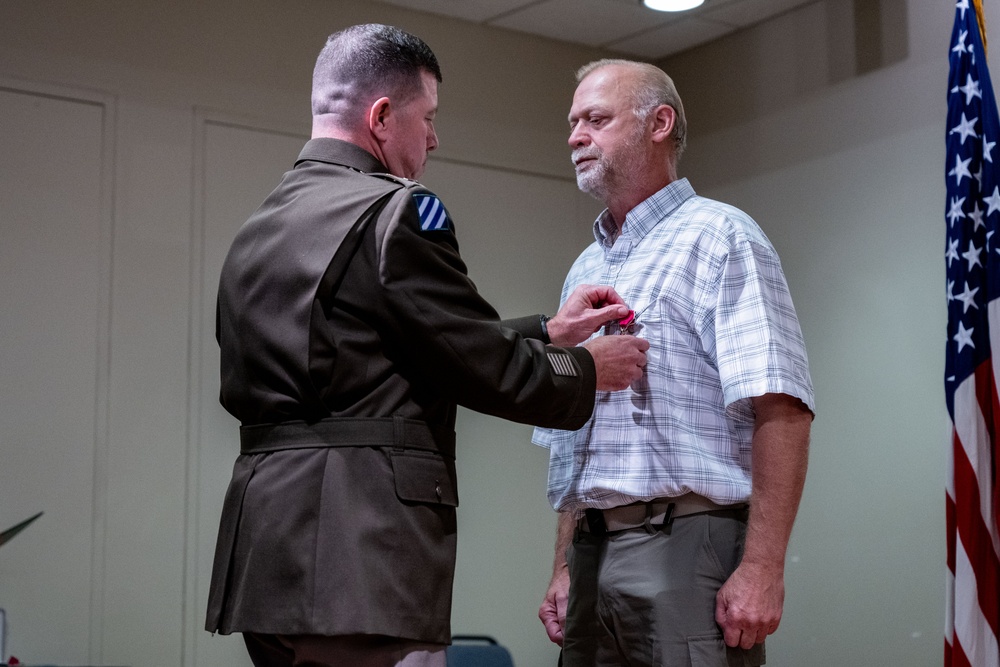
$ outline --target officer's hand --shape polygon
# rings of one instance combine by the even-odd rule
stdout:
[[[555,316],[548,321],[547,325],[549,336],[553,344],[564,347],[577,345],[588,338],[608,321],[624,319],[628,314],[628,307],[612,287],[604,286],[580,285],[572,293]]]
[[[609,336],[600,336],[587,342],[584,346],[593,356],[596,368],[597,382],[597,391],[615,391],[627,388],[642,377],[643,368],[646,364],[646,350],[650,347],[647,340],[628,335],[613,335]]]

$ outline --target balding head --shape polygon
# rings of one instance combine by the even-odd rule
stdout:
[[[675,115],[674,127],[672,133],[674,162],[678,161],[686,146],[687,127],[683,104],[672,80],[662,69],[647,63],[618,59],[602,59],[583,66],[576,72],[576,81],[580,82],[595,71],[605,67],[613,66],[628,73],[622,78],[623,92],[629,96],[633,111],[640,121],[645,122],[653,111],[661,105],[667,105],[674,109]]]

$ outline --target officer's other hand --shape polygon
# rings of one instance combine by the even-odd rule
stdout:
[[[580,285],[571,294],[555,316],[548,321],[547,325],[549,336],[553,344],[564,347],[577,345],[588,338],[608,321],[624,319],[628,314],[628,307],[612,287],[600,285]]]
[[[594,358],[597,378],[597,391],[615,391],[627,388],[642,377],[643,368],[646,364],[646,350],[650,347],[647,340],[628,335],[613,335],[609,336],[600,336],[587,342],[584,346]]]

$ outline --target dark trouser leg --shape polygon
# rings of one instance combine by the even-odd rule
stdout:
[[[619,652],[613,629],[604,622],[606,615],[599,610],[600,596],[597,583],[599,571],[605,550],[606,540],[584,532],[578,532],[567,552],[567,558],[571,579],[571,587],[568,605],[562,657],[562,667],[608,667],[628,664],[618,661]]]
[[[244,633],[244,639],[255,667],[446,667],[445,646],[374,635],[355,635],[330,637],[314,635],[275,635]]]
[[[642,529],[624,531],[600,540],[587,533],[578,534],[569,552],[571,591],[567,621],[564,667],[665,667],[753,667],[763,664],[763,644],[746,651],[726,647],[714,616],[716,593],[740,561],[746,524],[735,518],[702,515],[677,518],[669,529],[649,533]]]
[[[251,633],[243,633],[243,638],[252,662],[255,667],[292,667],[294,659],[294,652],[282,644],[275,635]]]

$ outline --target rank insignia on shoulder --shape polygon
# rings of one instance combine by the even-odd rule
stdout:
[[[563,352],[548,352],[547,355],[549,362],[556,376],[577,377],[578,373],[572,356]]]
[[[413,194],[412,196],[417,207],[420,219],[420,223],[421,231],[439,231],[451,229],[451,221],[443,204],[438,197],[432,194]]]

